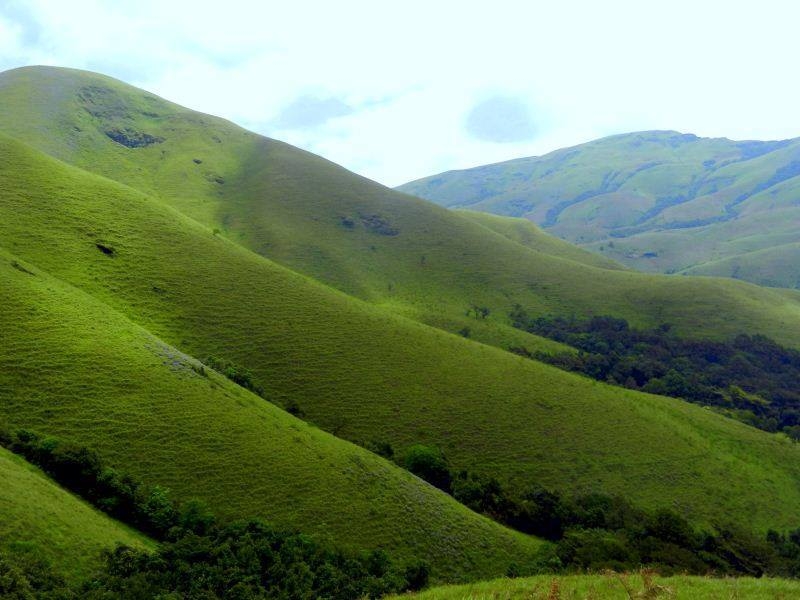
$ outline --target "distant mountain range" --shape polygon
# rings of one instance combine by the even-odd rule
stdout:
[[[640,271],[733,277],[762,285],[800,288],[800,139],[777,141],[733,141],[722,138],[703,138],[671,131],[648,131],[613,136],[548,154],[435,175],[399,186],[400,190],[452,208],[461,208],[529,219],[556,235]]]

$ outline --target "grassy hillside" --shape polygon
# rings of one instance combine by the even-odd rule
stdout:
[[[212,372],[198,373],[200,363],[124,319],[105,305],[53,279],[39,269],[1,252],[0,268],[5,284],[0,291],[3,309],[0,322],[7,341],[0,352],[0,386],[4,391],[0,414],[12,427],[23,426],[96,449],[111,464],[146,481],[166,486],[180,498],[198,497],[208,502],[218,515],[229,518],[262,516],[278,524],[331,538],[336,543],[358,548],[385,547],[403,559],[414,555],[429,557],[439,578],[459,579],[472,572],[503,572],[512,556],[529,556],[540,544],[535,539],[511,532],[469,511],[434,488],[380,458],[306,424]]]
[[[400,186],[400,190],[449,206],[527,218],[546,227],[550,232],[638,270],[669,273],[697,267],[697,272],[730,275],[728,270],[700,268],[707,263],[800,241],[797,233],[798,213],[797,199],[800,188],[800,140],[773,142],[736,142],[725,139],[706,139],[674,132],[640,132],[606,138],[545,155],[435,175]],[[788,265],[772,280],[790,288],[798,284]],[[759,284],[761,280],[755,272],[744,270],[739,277]]]
[[[746,598],[750,600],[773,600],[797,597],[800,593],[800,583],[794,580],[750,578],[722,579],[680,576],[654,578],[646,584],[640,575],[608,575],[542,576],[519,579],[504,579],[458,586],[450,586],[435,588],[416,594],[401,596],[410,600],[559,600],[563,599],[586,600],[628,600],[632,598],[691,600],[719,600],[725,598]]]
[[[686,270],[686,274],[697,275],[707,275],[736,278],[754,282],[764,286],[793,288],[800,289],[800,243],[791,243],[777,246],[763,250],[744,253],[736,256],[709,262]]]
[[[5,449],[0,447],[0,554],[6,554],[13,564],[16,557],[23,555],[49,563],[55,572],[73,581],[79,581],[91,574],[100,563],[102,549],[112,549],[118,543],[145,548],[154,546],[149,540],[108,517],[62,489],[38,470]]]
[[[583,250],[576,246],[546,233],[539,227],[527,219],[500,216],[488,213],[461,209],[458,213],[526,247],[548,255],[567,259],[591,266],[607,269],[625,269],[621,264],[597,254]]]
[[[617,315],[642,326],[654,326],[668,320],[678,331],[697,336],[729,336],[742,331],[759,331],[792,345],[800,338],[799,312],[794,298],[739,284],[709,280],[680,281],[603,268],[614,263],[598,259],[588,266],[586,255],[552,241],[520,244],[520,231],[509,239],[509,228],[488,227],[469,218],[395,192],[353,174],[325,160],[279,142],[251,134],[227,122],[185,109],[109,78],[85,72],[50,68],[25,68],[0,74],[0,99],[15,109],[0,115],[0,129],[62,160],[129,185],[175,208],[226,239],[356,297],[450,332],[469,330],[471,338],[505,348],[514,345],[546,350],[555,347],[551,343],[508,327],[507,313],[516,302],[535,312]],[[491,309],[488,319],[476,319],[466,314],[474,305]],[[145,144],[132,148],[113,140],[125,131],[125,144]]]
[[[3,288],[4,323],[12,342],[3,348],[3,388],[14,394],[2,405],[8,419],[93,446],[134,473],[153,477],[182,495],[201,495],[226,515],[256,512],[286,523],[326,529],[343,541],[381,543],[407,551],[423,548],[450,577],[493,570],[526,545],[518,537],[460,510],[432,490],[370,455],[346,445],[217,380],[198,377],[183,354],[223,357],[251,368],[276,403],[296,402],[309,419],[352,440],[386,440],[399,450],[418,442],[442,446],[454,466],[491,474],[522,486],[534,481],[560,490],[618,492],[647,507],[670,505],[706,522],[729,519],[756,528],[796,526],[794,509],[800,501],[800,452],[795,445],[682,402],[616,389],[416,323],[312,281],[225,240],[151,197],[60,163],[5,138],[0,145],[0,238],[12,254],[0,264],[5,277],[23,287]],[[42,274],[34,277],[12,266],[14,260],[27,270],[41,269],[93,295],[78,298]],[[798,310],[789,297],[742,284],[741,289],[783,300],[783,310]],[[110,311],[108,307],[160,337],[169,347]],[[470,529],[493,542],[475,545]],[[373,472],[400,479],[391,486]],[[729,282],[708,280],[724,290],[734,288]],[[608,274],[642,277],[632,272],[603,271]],[[320,460],[325,470],[305,469]],[[110,376],[89,385],[98,372]],[[31,363],[30,371],[10,366]],[[286,455],[287,446],[302,453]]]

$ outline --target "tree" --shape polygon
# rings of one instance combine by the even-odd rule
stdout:
[[[447,460],[438,448],[421,445],[413,445],[406,451],[402,465],[409,471],[447,493],[451,493],[452,485],[452,477]]]

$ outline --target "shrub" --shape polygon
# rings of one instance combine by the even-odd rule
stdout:
[[[407,470],[447,493],[451,493],[452,483],[452,478],[447,460],[438,448],[421,445],[414,445],[407,450],[403,459],[403,465]]]

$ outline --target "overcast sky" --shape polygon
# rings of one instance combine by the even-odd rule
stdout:
[[[0,0],[0,70],[31,64],[47,64],[87,69],[111,75],[194,109],[226,117],[247,128],[298,145],[390,186],[445,170],[538,154],[609,134],[646,129],[668,129],[736,139],[775,139],[800,136],[800,83],[797,46],[800,3],[787,1],[534,1],[324,1],[202,2],[128,0]]]

